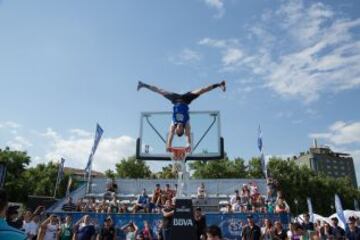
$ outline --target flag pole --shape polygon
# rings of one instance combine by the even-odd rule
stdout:
[[[60,174],[61,160],[59,161],[58,170],[57,177],[55,186],[54,191],[54,193],[53,197],[55,200],[56,196],[57,190],[58,187]]]

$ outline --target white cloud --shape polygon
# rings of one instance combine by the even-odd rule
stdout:
[[[243,57],[244,56],[243,52],[239,49],[235,48],[231,48],[227,49],[222,58],[222,61],[225,66],[229,66],[230,65],[235,64],[240,61]]]
[[[66,159],[66,166],[69,166],[79,168],[84,168],[87,162],[92,145],[94,140],[92,135],[89,136],[86,131],[77,128],[76,131],[70,130],[75,134],[68,138],[64,138],[62,137],[52,129],[48,129],[46,134],[42,135],[46,137],[50,137],[51,141],[49,150],[45,155],[45,159],[48,161],[56,161],[62,157]],[[128,136],[121,136],[119,137],[107,138],[103,137],[99,144],[98,148],[95,154],[93,162],[93,170],[104,171],[108,169],[115,169],[115,165],[119,160],[135,154],[135,139]]]
[[[69,132],[76,136],[81,137],[90,137],[91,135],[91,133],[87,131],[80,129],[71,129]]]
[[[32,145],[32,143],[24,137],[22,136],[15,136],[14,138],[6,143],[6,145],[10,147],[10,149],[18,151],[26,151],[28,147],[31,147]]]
[[[15,122],[11,121],[7,121],[5,122],[0,122],[0,128],[4,128],[13,129],[13,130],[18,129],[22,127],[23,126]]]
[[[216,18],[220,18],[223,17],[224,13],[225,13],[224,2],[223,0],[204,0],[205,4],[208,6],[217,10],[217,14],[215,16]]]
[[[250,47],[241,48],[242,42],[238,39],[217,39],[205,38],[197,44],[219,49],[221,53],[222,70],[229,71],[244,71],[263,80],[264,86],[271,89],[281,96],[296,98],[308,103],[312,102],[320,98],[323,94],[331,92],[335,93],[349,89],[358,88],[360,84],[360,41],[356,32],[360,27],[360,18],[352,19],[341,16],[330,7],[322,3],[310,2],[306,4],[300,1],[285,1],[277,11],[266,11],[260,20],[252,23],[248,28],[251,43]],[[225,58],[231,48],[239,49],[238,57]]]
[[[169,58],[170,62],[174,63],[175,64],[182,65],[189,64],[193,64],[200,61],[201,59],[201,54],[193,50],[186,48],[185,48],[177,55]]]
[[[313,138],[323,139],[332,143],[336,145],[357,144],[360,144],[360,122],[346,123],[342,121],[337,121],[329,127],[329,131],[325,133],[314,133],[310,134],[310,137]]]

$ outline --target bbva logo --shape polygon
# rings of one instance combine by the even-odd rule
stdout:
[[[193,223],[191,219],[182,219],[174,218],[174,226],[193,226]]]

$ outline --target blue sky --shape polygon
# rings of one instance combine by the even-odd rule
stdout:
[[[351,153],[359,167],[360,155],[360,113],[358,105],[360,101],[360,5],[358,1],[255,1],[224,0],[162,1],[55,1],[39,0],[30,1],[2,0],[0,4],[0,82],[1,86],[0,147],[9,146],[14,149],[27,150],[35,164],[65,157],[67,166],[84,167],[91,147],[96,122],[100,123],[106,132],[95,157],[94,168],[100,170],[113,168],[118,159],[135,153],[135,140],[139,131],[140,111],[163,111],[172,108],[166,100],[147,91],[135,92],[138,79],[174,91],[183,92],[225,79],[229,85],[226,93],[216,90],[196,100],[191,106],[191,110],[220,110],[222,118],[222,132],[225,139],[225,147],[230,157],[240,156],[247,159],[258,154],[256,143],[258,124],[262,126],[265,154],[270,155],[292,156],[308,149],[314,136],[322,143],[337,150]]]

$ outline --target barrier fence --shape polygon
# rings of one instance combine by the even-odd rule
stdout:
[[[157,239],[157,233],[159,229],[162,218],[161,214],[112,214],[94,213],[72,212],[68,213],[60,212],[54,212],[54,214],[63,218],[67,215],[71,215],[74,223],[86,214],[90,215],[92,221],[95,225],[96,229],[99,230],[105,219],[109,216],[112,218],[117,232],[117,239],[121,240],[126,239],[125,233],[120,229],[124,226],[127,225],[130,221],[135,223],[140,229],[142,229],[144,221],[148,222],[152,229],[154,239]],[[241,239],[242,228],[247,222],[247,214],[243,213],[231,213],[227,214],[217,213],[209,213],[205,214],[207,226],[214,224],[220,227],[222,231],[224,239],[233,240]],[[280,221],[285,229],[288,225],[290,221],[290,214],[276,214],[268,213],[262,214],[252,214],[254,220],[258,226],[262,226],[263,221],[266,217],[272,221]]]

